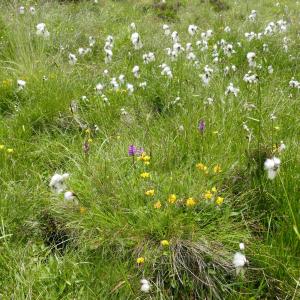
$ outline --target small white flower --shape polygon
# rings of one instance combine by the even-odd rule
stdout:
[[[249,20],[253,22],[256,20],[257,14],[256,10],[252,10],[250,15],[248,17]]]
[[[151,62],[155,61],[155,56],[153,52],[148,52],[150,53],[143,54],[143,55],[142,57],[145,64],[149,64]]]
[[[81,56],[83,56],[90,52],[91,52],[91,48],[84,48],[80,47],[78,50],[78,54]]]
[[[247,264],[247,260],[245,255],[239,252],[236,252],[234,255],[233,259],[233,263],[234,267],[238,269],[238,268],[242,268]]]
[[[164,75],[170,78],[172,78],[173,77],[172,72],[170,67],[164,63],[165,64],[160,65],[161,69],[162,67],[161,75]]]
[[[135,65],[132,70],[132,72],[135,78],[139,78],[140,76],[139,71],[140,73],[140,69],[139,66]]]
[[[200,78],[202,79],[203,85],[208,85],[211,79],[212,73],[213,73],[213,69],[209,68],[209,67],[207,64],[204,68],[204,74],[200,74]]]
[[[273,68],[270,64],[270,66],[268,66],[268,73],[271,74],[274,72]]]
[[[225,95],[229,95],[230,93],[234,94],[234,95],[236,98],[240,90],[239,89],[234,87],[233,84],[234,83],[230,83],[225,92]]]
[[[270,159],[266,159],[266,161],[264,163],[264,167],[267,172],[268,176],[269,179],[272,180],[275,178],[279,169],[281,161],[280,160],[280,159],[274,156]]]
[[[258,35],[256,33],[252,32],[248,33],[250,32],[247,32],[244,34],[246,39],[249,41],[251,41],[258,37]]]
[[[101,83],[98,83],[95,88],[97,93],[102,94],[104,87]]]
[[[120,83],[123,84],[125,83],[125,75],[121,74],[120,73],[118,80],[119,78]]]
[[[24,6],[20,6],[19,9],[19,14],[24,14],[25,12],[25,7]]]
[[[33,16],[36,12],[35,7],[31,6],[30,6],[29,11]]]
[[[202,32],[201,34],[201,38],[205,41],[209,40],[212,36],[213,34],[213,30],[210,29],[205,32]]]
[[[243,251],[244,251],[245,247],[245,244],[244,243],[240,243],[239,246],[240,250]]]
[[[64,182],[68,179],[70,175],[67,173],[61,174],[55,173],[52,177],[50,181],[49,185],[53,192],[60,193],[62,193],[66,188],[66,186]]]
[[[195,35],[196,32],[198,28],[197,26],[192,24],[193,25],[189,25],[188,29],[188,33],[192,36]]]
[[[139,87],[143,88],[144,90],[146,88],[147,84],[146,80],[145,82],[143,82],[139,83]]]
[[[148,293],[149,292],[151,288],[150,283],[148,280],[144,279],[143,279],[139,282],[142,284],[141,287],[141,291],[145,293]]]
[[[289,83],[289,86],[293,88],[297,88],[300,89],[300,82],[294,79],[294,78],[293,76]]]
[[[127,83],[126,87],[129,94],[130,96],[134,91],[134,86],[132,84],[128,83]]]
[[[173,51],[175,51],[177,53],[183,52],[184,50],[184,49],[181,44],[177,42],[178,43],[174,43],[173,46]]]
[[[180,125],[178,129],[181,133],[182,132],[184,131],[184,126],[182,125]]]
[[[137,32],[133,32],[135,33],[132,33],[131,37],[131,41],[133,45],[135,50],[138,50],[142,48],[143,46],[142,41],[141,43],[141,39],[138,33]]]
[[[111,49],[104,49],[105,55],[105,62],[106,64],[112,61],[112,59],[113,53]]]
[[[164,24],[163,27],[164,33],[166,36],[170,35],[171,32],[169,26],[166,24]]]
[[[136,26],[134,22],[133,21],[130,25],[131,30],[136,31]]]
[[[256,59],[256,54],[254,52],[250,52],[248,53],[247,54],[247,58],[249,66],[250,67],[254,67],[256,66],[255,57]]]
[[[279,146],[278,149],[279,152],[283,152],[286,148],[286,145],[282,142],[284,141],[281,141]]]
[[[69,53],[69,57],[68,55],[69,60],[69,64],[71,65],[75,65],[77,62],[77,58],[75,54]]]
[[[89,45],[90,47],[94,47],[94,46],[96,42],[95,38],[93,36],[89,36]]]
[[[204,104],[207,105],[212,105],[214,103],[214,99],[210,97],[208,98],[205,100],[204,99]]]
[[[248,73],[244,75],[243,80],[248,83],[253,84],[251,83],[256,83],[258,82],[258,78],[257,74],[252,74],[252,73],[250,70]]]
[[[104,104],[109,105],[110,105],[109,99],[105,96],[107,95],[102,94],[101,97],[104,103]]]
[[[264,52],[268,52],[269,51],[269,47],[268,44],[264,43],[263,46],[263,50]]]
[[[22,80],[18,79],[20,80],[17,80],[17,88],[18,86],[17,91],[20,91],[24,89],[26,85],[26,81]]]
[[[64,193],[64,199],[67,201],[71,201],[75,199],[75,197],[76,197],[74,193],[70,191],[68,191]]]
[[[172,32],[171,37],[174,43],[180,42],[179,41],[179,36],[177,31],[173,31],[175,32]]]
[[[224,53],[227,57],[231,57],[233,53],[234,54],[237,52],[233,49],[233,45],[231,44],[224,43],[226,44],[222,46],[223,51]]]
[[[191,61],[195,61],[197,59],[196,55],[192,52],[189,52],[187,55],[187,59]]]
[[[110,82],[111,85],[113,86],[114,90],[118,90],[119,88],[119,83],[118,83],[116,78],[114,77],[113,77]]]
[[[196,42],[196,46],[203,52],[207,50],[208,48],[208,44],[207,40],[203,39],[204,40],[199,40]]]
[[[231,28],[228,26],[227,25],[224,29],[224,32],[228,33],[231,32]]]
[[[46,25],[43,23],[39,23],[36,27],[37,30],[36,33],[39,37],[40,36],[44,37],[45,39],[49,38],[50,34],[46,28]]]
[[[113,45],[114,39],[112,35],[108,35],[106,39],[106,43],[111,45],[113,48]]]

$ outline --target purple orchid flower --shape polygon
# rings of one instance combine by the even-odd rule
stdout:
[[[200,120],[199,122],[198,129],[199,130],[201,134],[203,134],[206,128],[206,124],[204,120]]]
[[[128,148],[128,154],[129,156],[133,156],[137,153],[137,149],[134,145],[130,145]]]

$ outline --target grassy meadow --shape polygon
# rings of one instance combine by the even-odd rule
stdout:
[[[0,299],[232,299],[300,299],[300,155],[299,150],[300,110],[300,0],[207,0],[155,1],[151,0],[15,1],[1,0],[0,6]]]

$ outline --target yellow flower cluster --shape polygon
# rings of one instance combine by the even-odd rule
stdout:
[[[215,165],[213,169],[214,173],[221,173],[222,171],[221,167],[218,163],[217,165]]]
[[[177,198],[178,197],[174,194],[170,194],[168,198],[168,202],[171,204],[174,204],[176,202]]]
[[[196,166],[197,169],[204,172],[204,174],[208,175],[209,173],[208,167],[205,164],[201,163],[197,163]],[[213,167],[213,171],[215,174],[223,172],[222,171],[221,166],[218,164]]]
[[[14,153],[14,149],[12,148],[7,148],[6,151],[9,155],[10,154]],[[5,145],[1,144],[0,147],[0,151],[3,150],[1,151],[5,151],[5,147],[6,149]]]
[[[136,261],[138,265],[140,265],[144,263],[145,262],[145,258],[143,257],[138,257]]]
[[[143,162],[144,162],[145,165],[149,165],[150,163],[150,158],[151,158],[150,156],[145,153],[147,152],[144,152],[140,155],[142,156],[137,157],[139,158],[137,159]]]
[[[219,196],[216,197],[217,192],[218,192],[216,187],[214,187],[210,190],[207,190],[203,195],[204,199],[207,200],[214,200],[217,205],[219,206],[224,202],[224,198]]]
[[[166,247],[170,245],[170,242],[167,240],[163,240],[159,243],[163,246]]]
[[[162,205],[160,200],[159,200],[155,202],[153,206],[155,209],[160,209]]]
[[[149,189],[151,190],[147,190],[145,193],[146,196],[154,196],[155,194],[155,190],[154,189]]]
[[[197,165],[196,163],[196,168],[201,171],[202,171],[206,174],[208,174],[208,167],[202,163],[198,163]]]
[[[192,207],[196,205],[196,200],[194,198],[190,197],[186,200],[186,206],[188,207]]]
[[[215,202],[217,202],[215,203],[219,206],[224,202],[224,198],[219,196],[218,196]]]
[[[150,178],[150,173],[148,172],[144,172],[140,174],[140,176],[141,178],[146,179]]]

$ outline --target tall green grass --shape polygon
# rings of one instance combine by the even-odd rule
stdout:
[[[299,169],[299,90],[291,89],[288,83],[293,76],[299,81],[299,6],[293,1],[281,1],[279,7],[272,1],[227,1],[229,9],[217,13],[209,1],[182,1],[180,7],[168,0],[168,11],[163,11],[150,1],[84,1],[60,4],[55,1],[44,1],[35,6],[37,11],[32,17],[27,8],[35,2],[1,1],[0,26],[0,144],[5,146],[0,152],[1,184],[0,211],[0,294],[5,299],[274,299],[297,299],[299,295],[300,220],[298,195]],[[165,22],[178,32],[183,46],[191,40],[200,62],[200,70],[195,69],[183,56],[172,63],[163,50],[173,44],[161,29]],[[54,172],[70,172],[68,188],[78,195],[79,205],[67,204],[61,195],[52,194],[48,186]],[[105,91],[111,105],[106,105],[94,90],[97,83],[109,84],[110,77],[117,77],[122,73],[136,88],[132,96],[125,92]],[[283,140],[288,149],[280,155],[282,161],[279,174],[273,182],[268,180],[262,166],[264,159],[272,153],[274,144]],[[244,37],[245,32],[262,31],[268,22],[282,18],[289,22],[288,32],[249,42]],[[195,46],[196,38],[188,37],[187,28],[189,24],[196,24],[201,32],[212,28],[215,34],[209,42],[209,51],[202,53]],[[253,50],[264,69],[258,70],[259,86],[248,86],[242,79],[248,68],[246,54]],[[228,59],[220,54],[221,62],[215,66],[211,62],[212,45],[223,38],[234,44],[237,53]],[[237,275],[231,261],[241,242],[246,244],[245,254],[250,263],[242,274]],[[89,35],[95,36],[96,44],[91,54],[79,59],[75,67],[68,64],[68,52],[76,53],[79,47],[87,47]],[[149,167],[138,161],[133,164],[126,151],[131,144],[143,147],[151,157]],[[134,51],[130,41],[130,22],[135,22],[144,44],[144,49]],[[105,65],[103,47],[108,34],[115,37],[113,63]],[[203,88],[199,75],[207,63],[215,69],[210,85]],[[203,198],[203,194],[215,186],[224,201],[221,206]],[[49,41],[35,36],[35,25],[45,22],[51,35]],[[173,80],[162,77],[158,65],[165,62],[172,67]],[[230,81],[241,89],[238,98],[223,95]],[[140,280],[144,277],[151,281],[151,293],[140,293]],[[142,54],[150,51],[155,52],[156,62],[143,65]],[[224,77],[223,68],[232,64],[237,65],[237,72]],[[246,20],[252,8],[258,11],[258,22],[252,23]],[[242,126],[244,121],[253,131],[254,138],[249,142]],[[141,78],[136,80],[130,72],[135,64],[140,66]],[[26,89],[16,92],[16,79],[25,79]],[[282,40],[285,35],[291,40],[287,54],[283,51]],[[188,207],[184,204],[190,196],[197,200],[196,207]],[[195,167],[200,162],[208,166],[208,176]],[[197,128],[200,119],[205,120],[206,128],[202,135]],[[88,154],[83,152],[83,143],[92,137]],[[74,99],[79,105],[75,116],[69,106]],[[177,204],[169,204],[169,194],[177,194]],[[210,107],[202,102],[212,96],[216,102]],[[155,189],[155,197],[145,197],[145,190]],[[139,89],[136,82],[147,81],[147,89]],[[27,12],[23,15],[18,14],[19,5],[25,5]],[[256,104],[254,111],[245,109],[244,103]],[[213,167],[220,164],[223,172],[214,174]],[[151,174],[151,179],[144,179],[139,175],[145,171]],[[137,265],[137,257],[145,257],[145,264]],[[270,52],[262,52],[263,43],[269,44]],[[274,73],[269,75],[265,68],[273,65]],[[171,242],[168,247],[161,246],[162,239]],[[121,115],[122,107],[128,112],[129,118]],[[179,105],[171,105],[176,97],[180,97]],[[155,210],[154,205],[159,199],[162,207]],[[272,112],[278,117],[274,122],[269,119]],[[231,33],[224,33],[225,26],[231,26]],[[103,76],[104,68],[109,70],[109,78]],[[88,103],[81,100],[83,94],[89,98]],[[241,49],[235,45],[239,40],[242,44]]]

